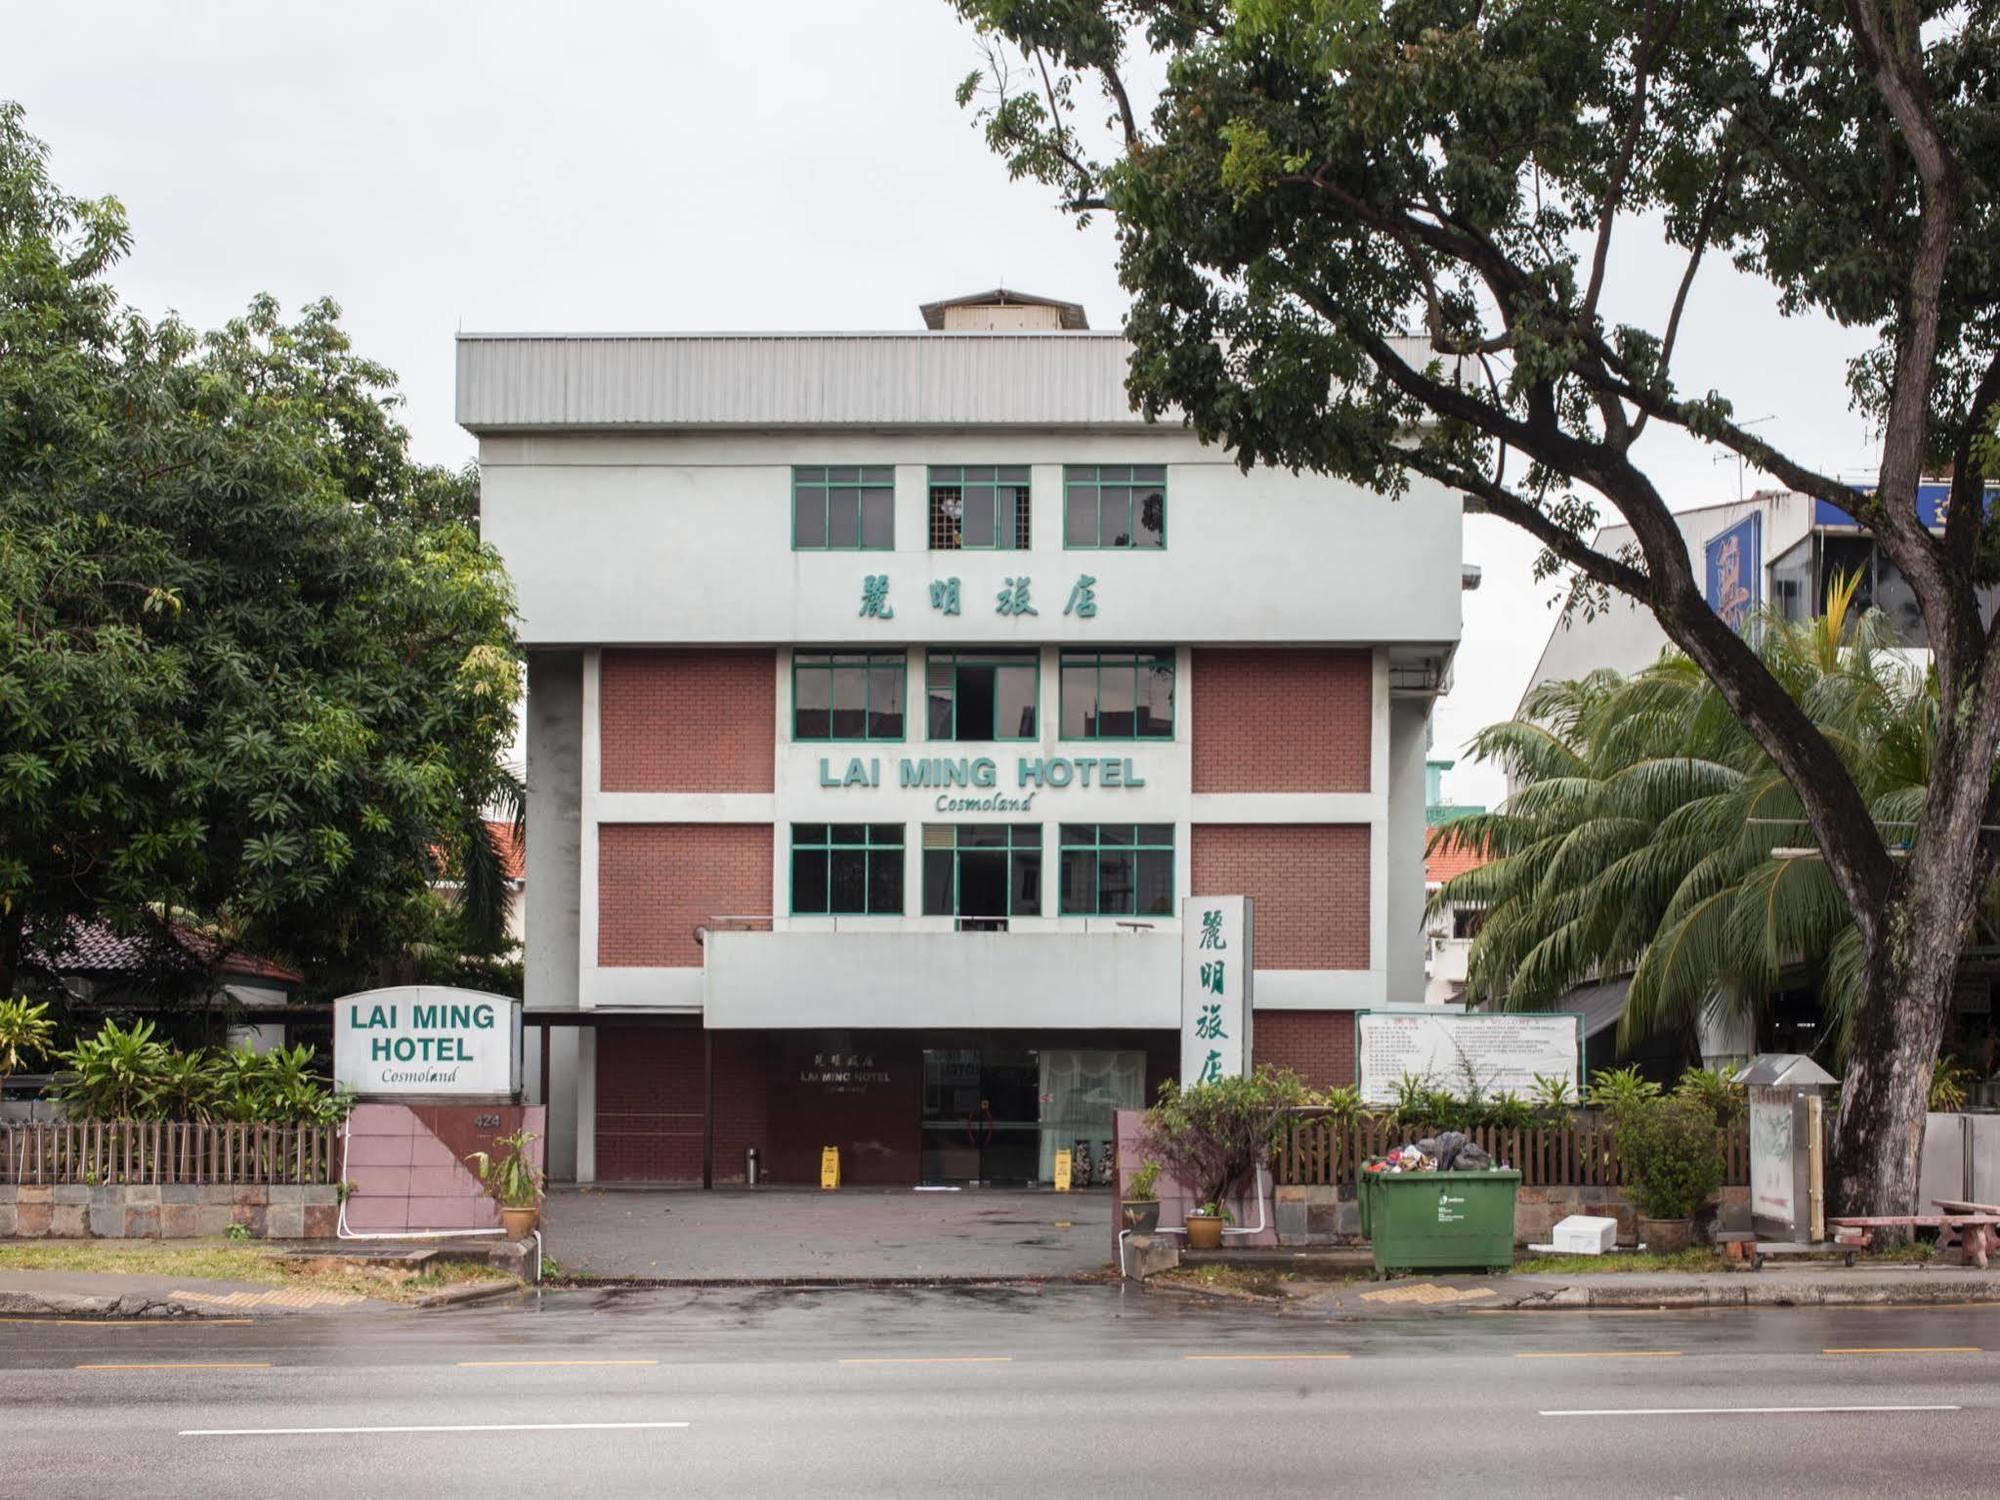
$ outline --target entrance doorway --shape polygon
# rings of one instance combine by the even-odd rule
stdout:
[[[1029,1184],[1037,1181],[1040,1155],[1040,1062],[1035,1050],[1000,1048],[943,1048],[924,1050],[920,1173],[925,1183]]]

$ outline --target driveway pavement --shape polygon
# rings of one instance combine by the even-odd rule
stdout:
[[[968,1190],[953,1192],[853,1189],[636,1189],[556,1187],[545,1204],[544,1229],[549,1254],[563,1269],[605,1277],[674,1281],[898,1279],[1012,1279],[1067,1276],[1101,1269],[1109,1263],[1112,1205],[1109,1192],[1058,1194],[1044,1190]]]

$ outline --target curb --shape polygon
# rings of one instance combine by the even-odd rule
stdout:
[[[806,1290],[821,1289],[890,1289],[907,1288],[1036,1286],[1092,1283],[1119,1279],[1109,1272],[1082,1272],[1066,1274],[1026,1274],[1016,1275],[945,1273],[935,1275],[731,1277],[581,1277],[575,1280],[553,1275],[539,1283],[539,1289],[565,1291],[761,1288]]]
[[[242,1313],[226,1313],[165,1297],[130,1294],[99,1296],[10,1290],[0,1291],[0,1315],[20,1317],[82,1318],[106,1320],[167,1319],[199,1320],[221,1316],[240,1317]]]
[[[1900,1306],[2000,1302],[2000,1283],[1867,1284],[1855,1286],[1813,1286],[1790,1282],[1756,1282],[1747,1277],[1744,1286],[1646,1287],[1599,1287],[1575,1282],[1548,1291],[1523,1294],[1495,1304],[1503,1309],[1521,1311],[1633,1307],[1673,1309],[1741,1307]]]
[[[471,1283],[434,1292],[405,1305],[418,1310],[436,1309],[460,1305],[493,1301],[518,1294],[529,1289],[523,1282],[509,1280],[483,1283]]]

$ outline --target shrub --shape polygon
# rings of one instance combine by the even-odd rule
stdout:
[[[1718,1128],[1727,1128],[1740,1119],[1744,1108],[1745,1091],[1728,1070],[1690,1067],[1685,1070],[1676,1084],[1674,1092],[1678,1096],[1694,1100],[1710,1111]]]
[[[1693,1217],[1722,1184],[1725,1162],[1712,1111],[1697,1098],[1678,1095],[1626,1101],[1614,1114],[1614,1140],[1638,1208],[1649,1219],[1683,1219]]]
[[[1127,1201],[1138,1202],[1154,1201],[1156,1197],[1156,1186],[1161,1164],[1157,1162],[1148,1160],[1135,1171],[1131,1179],[1125,1196]]]
[[[1251,1078],[1230,1078],[1183,1089],[1171,1082],[1162,1086],[1159,1101],[1146,1113],[1145,1148],[1148,1157],[1193,1186],[1200,1203],[1219,1205],[1241,1193],[1272,1148],[1283,1111],[1301,1104],[1307,1094],[1300,1077],[1289,1069],[1260,1067]]]
[[[315,1053],[310,1046],[279,1047],[260,1055],[247,1048],[181,1051],[156,1040],[153,1023],[141,1019],[125,1029],[107,1020],[96,1035],[52,1055],[69,1076],[57,1085],[56,1096],[73,1117],[109,1120],[223,1120],[248,1123],[336,1123],[345,1116],[352,1101],[333,1092],[311,1066]]]
[[[48,1017],[48,1002],[31,1002],[24,997],[10,999],[0,998],[0,1084],[13,1073],[21,1070],[28,1060],[47,1054],[54,1036],[54,1022]]]
[[[502,1208],[532,1208],[538,1203],[543,1193],[543,1178],[530,1161],[529,1148],[536,1136],[524,1130],[518,1130],[511,1134],[497,1139],[494,1145],[504,1149],[498,1157],[483,1151],[470,1152],[466,1159],[472,1163],[482,1183]]]
[[[1659,1098],[1662,1092],[1658,1083],[1644,1077],[1635,1065],[1620,1069],[1601,1069],[1592,1075],[1589,1091],[1589,1103],[1609,1116],[1615,1125],[1621,1114]]]

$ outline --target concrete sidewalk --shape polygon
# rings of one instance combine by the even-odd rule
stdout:
[[[1113,1205],[1110,1193],[977,1189],[952,1192],[844,1188],[833,1192],[794,1188],[640,1189],[558,1187],[551,1190],[543,1212],[548,1255],[563,1271],[600,1278],[671,1283],[1030,1280],[1098,1272],[1108,1266]]]
[[[43,1271],[0,1271],[0,1315],[21,1317],[168,1318],[293,1315],[311,1313],[388,1310],[399,1304],[331,1290],[261,1283],[152,1275]]]

